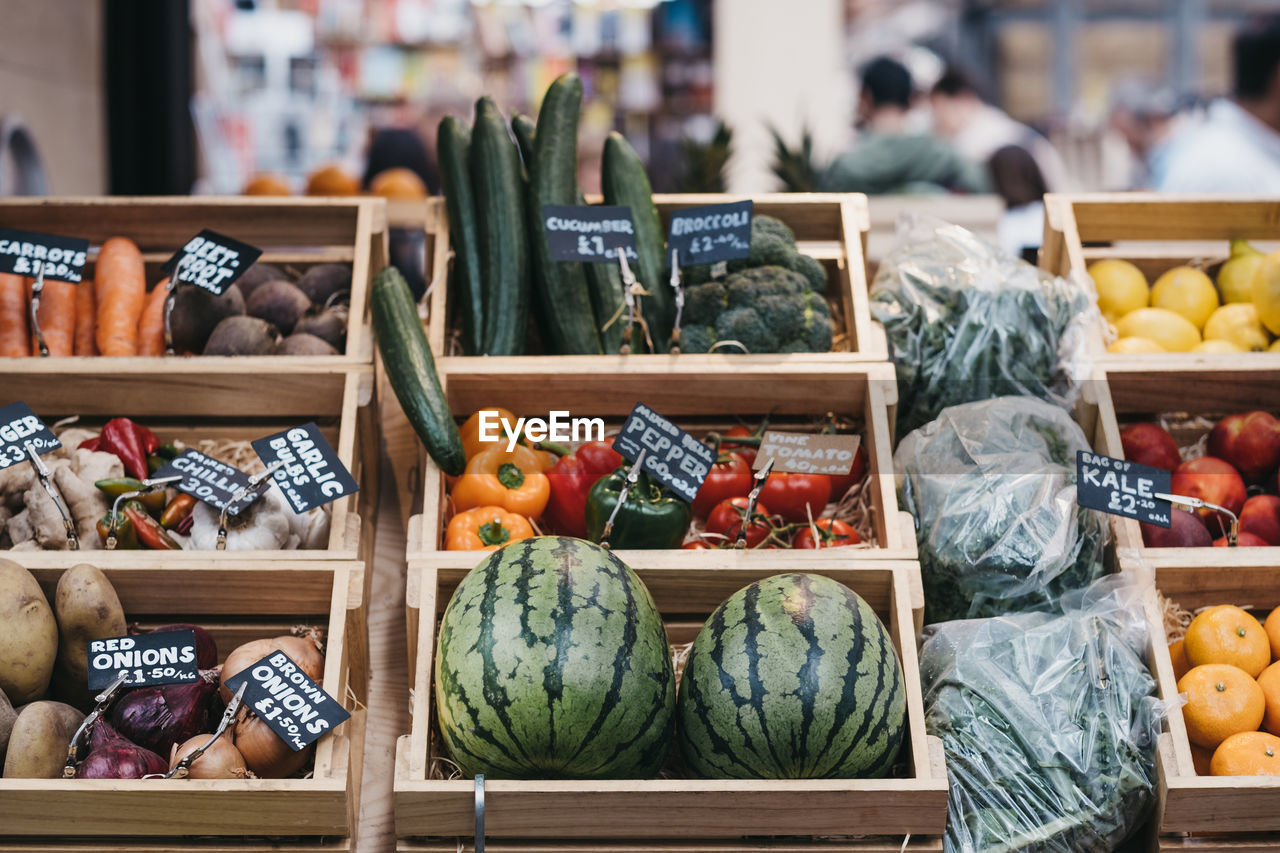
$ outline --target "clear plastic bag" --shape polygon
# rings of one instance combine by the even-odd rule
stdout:
[[[1154,749],[1165,710],[1155,697],[1155,683],[1142,659],[1148,637],[1142,602],[1151,576],[1125,571],[1064,597],[1064,615],[1029,613],[987,619],[947,622],[926,628],[920,659],[927,729],[944,742],[950,790],[944,849],[950,853],[1011,853],[1015,851],[1078,853],[1113,850],[1145,821],[1154,802]]]
[[[1069,280],[1052,276],[984,241],[967,230],[928,216],[903,214],[898,223],[897,245],[882,262],[871,288],[870,305],[872,316],[884,325],[897,374],[899,393],[898,430],[901,435],[934,419],[946,406],[1004,395],[1029,395],[1070,407],[1077,393],[1077,383],[1086,378],[1094,357],[1101,351],[1106,327],[1099,312],[1092,282],[1082,275]]]
[[[926,620],[932,622],[1034,610],[1057,611],[1062,592],[1085,586],[1102,575],[1108,527],[1100,514],[1076,505],[1076,451],[1090,449],[1081,429],[1062,408],[1031,397],[1004,397],[949,407],[935,420],[903,438],[894,456],[901,503],[915,518],[926,600]]]

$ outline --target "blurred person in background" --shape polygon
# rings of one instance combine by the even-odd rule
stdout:
[[[1178,100],[1172,89],[1156,85],[1149,81],[1129,76],[1117,82],[1112,93],[1112,104],[1108,122],[1109,128],[1119,135],[1127,145],[1132,161],[1131,173],[1126,186],[1133,189],[1149,189],[1159,186],[1165,179],[1170,159],[1180,132],[1186,129],[1186,117],[1179,114]]]
[[[988,161],[994,191],[1004,200],[1007,208],[997,224],[997,234],[1000,246],[1010,253],[1031,263],[1036,263],[1036,253],[1043,240],[1044,220],[1043,196],[1048,191],[1043,173],[1033,155],[1022,145],[1007,145],[997,150]]]
[[[981,165],[960,156],[953,147],[931,135],[911,132],[907,126],[907,119],[914,93],[912,78],[906,67],[894,59],[881,56],[867,64],[862,71],[858,110],[861,132],[853,148],[840,156],[828,167],[820,182],[823,189],[832,192],[860,192],[875,194],[955,191],[973,193],[987,191],[988,185]]]
[[[1046,138],[1030,127],[1015,120],[997,107],[984,101],[972,80],[959,69],[951,65],[932,87],[930,98],[935,130],[963,156],[977,163],[988,163],[998,150],[1011,145],[1021,146],[1034,158],[1051,192],[1068,189],[1066,171],[1061,157]]]
[[[439,181],[435,166],[419,133],[412,128],[382,128],[373,132],[368,151],[362,185],[366,191],[371,190],[375,178],[391,169],[406,169],[420,179],[428,194],[439,192]]]
[[[1280,14],[1260,18],[1237,33],[1233,43],[1233,97],[1219,99],[1210,104],[1205,120],[1178,137],[1168,158],[1167,169],[1156,187],[1162,191],[1267,194],[1280,194]]]

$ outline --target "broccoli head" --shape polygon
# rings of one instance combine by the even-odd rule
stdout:
[[[725,287],[721,280],[714,280],[684,288],[685,303],[681,320],[691,325],[713,325],[720,314],[727,306]]]
[[[785,224],[776,218],[765,215],[754,215],[752,221],[752,236],[753,244],[757,237],[763,234],[770,234],[781,239],[790,247],[794,248],[796,244],[794,232]]]
[[[829,309],[824,299],[815,293],[810,292],[805,295],[806,306],[804,317],[804,334],[803,339],[809,352],[829,352],[833,346],[834,328]]]
[[[805,292],[808,288],[807,282],[797,274],[778,266],[762,266],[743,270],[727,277],[724,281],[724,286],[727,293],[727,304],[731,307],[749,307],[755,305],[760,297],[771,294],[796,294]]]
[[[680,340],[679,344],[681,352],[690,353],[708,353],[717,340],[715,329],[709,325],[698,324],[689,326],[683,326],[680,331]]]
[[[729,271],[734,272],[748,268],[770,265],[783,265],[789,255],[794,252],[794,248],[783,239],[775,234],[753,231],[752,240],[749,255],[745,258],[739,258],[728,262]]]
[[[750,353],[767,353],[776,352],[779,343],[777,338],[755,309],[750,307],[732,307],[720,315],[716,322],[715,330],[718,341],[737,341]],[[726,352],[735,351],[728,347],[723,347]]]
[[[794,251],[786,260],[783,266],[792,271],[799,274],[805,278],[810,289],[817,293],[825,295],[827,288],[827,274],[821,263],[811,256]]]

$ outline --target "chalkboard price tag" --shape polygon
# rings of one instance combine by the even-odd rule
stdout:
[[[625,206],[580,206],[544,205],[542,212],[550,257],[557,261],[574,261],[592,263],[617,263],[617,251],[621,249],[629,261],[638,260],[634,230],[630,208]]]
[[[1081,506],[1167,528],[1171,526],[1171,502],[1153,497],[1156,493],[1170,494],[1171,490],[1171,471],[1083,451],[1077,451],[1077,502]]]
[[[89,246],[89,240],[6,228],[0,228],[0,271],[35,278],[42,268],[45,279],[74,283],[81,283]]]
[[[668,234],[668,251],[677,250],[680,266],[718,262],[746,257],[750,252],[753,205],[751,200],[691,208],[672,213]]]
[[[261,256],[262,250],[205,228],[189,241],[163,265],[164,272],[173,279],[176,269],[176,283],[190,283],[219,296]]]
[[[249,476],[236,468],[192,449],[184,451],[153,474],[153,479],[180,475],[183,479],[173,487],[220,511],[228,506],[234,496],[249,484]],[[234,516],[253,503],[256,494],[248,494],[228,507],[228,515]]]
[[[0,470],[30,459],[26,451],[26,444],[29,443],[40,456],[58,449],[61,445],[56,437],[26,403],[16,402],[0,408]]]
[[[357,484],[332,447],[313,422],[252,441],[252,446],[265,465],[270,466],[279,460],[284,463],[273,473],[273,481],[280,489],[295,513],[302,513],[358,491]]]
[[[860,436],[792,433],[767,430],[762,437],[753,468],[758,471],[772,458],[775,462],[773,471],[781,472],[843,476],[850,473],[860,442]]]
[[[284,652],[275,651],[225,681],[225,686],[234,693],[243,684],[247,684],[243,700],[244,704],[266,723],[293,751],[299,751],[347,720],[351,715],[318,684],[303,672]]]
[[[684,500],[692,502],[715,461],[715,453],[707,446],[643,404],[637,402],[611,446],[632,463],[645,451],[644,470]]]
[[[195,632],[190,629],[178,630],[88,641],[88,689],[100,690],[109,686],[121,675],[126,676],[125,684],[129,687],[197,682],[198,677]]]

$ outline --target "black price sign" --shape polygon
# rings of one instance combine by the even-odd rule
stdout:
[[[1171,526],[1171,505],[1169,501],[1156,498],[1155,494],[1169,494],[1171,490],[1171,471],[1079,450],[1077,457],[1077,501],[1079,505],[1166,528]]]
[[[195,632],[190,629],[88,641],[87,645],[88,657],[88,689],[101,690],[111,685],[118,677],[123,675],[129,687],[181,683],[194,683],[198,677]]]
[[[667,239],[668,251],[677,250],[680,266],[718,262],[746,257],[750,252],[753,205],[752,200],[705,206],[678,211],[672,214]]]
[[[623,206],[581,206],[543,205],[544,224],[550,257],[554,260],[599,263],[616,262],[618,250],[623,250],[628,261],[638,260],[634,230],[630,208]]]
[[[174,484],[174,488],[220,510],[227,508],[236,494],[249,484],[249,476],[236,468],[189,448],[151,475],[156,479],[172,476],[181,476],[182,480]],[[252,503],[256,493],[250,493],[228,507],[228,514],[234,516]]]
[[[244,704],[266,723],[292,750],[299,751],[348,719],[350,714],[292,661],[284,652],[275,651],[223,682],[234,694],[242,684],[247,684],[243,700]]]
[[[278,461],[284,462],[273,474],[273,480],[280,489],[295,512],[300,514],[358,491],[358,485],[314,422],[252,441],[252,446],[265,465],[270,466]]]
[[[44,279],[76,283],[81,283],[89,246],[89,240],[6,228],[0,228],[0,272],[22,275],[35,278],[42,269]]]
[[[22,402],[16,402],[0,408],[0,470],[29,460],[25,446],[29,443],[40,456],[59,448],[61,444],[52,432],[31,409],[28,405]]]
[[[611,446],[632,463],[645,451],[644,470],[683,499],[692,502],[715,461],[715,453],[707,446],[643,404],[637,403]]]
[[[262,250],[205,228],[164,264],[163,269],[177,283],[190,283],[219,296],[262,255]]]

